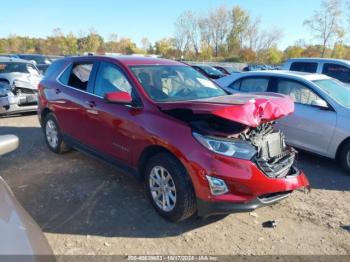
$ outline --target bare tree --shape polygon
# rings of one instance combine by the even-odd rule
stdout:
[[[314,15],[309,19],[304,21],[304,26],[308,27],[312,32],[316,38],[321,40],[322,50],[322,57],[324,57],[327,46],[331,45],[333,40],[341,39],[344,35],[344,30],[342,26],[342,12],[341,8],[342,4],[342,0],[323,0],[320,10],[314,11]]]
[[[196,55],[198,55],[200,51],[200,43],[201,41],[200,37],[199,18],[194,14],[190,11],[186,11],[179,16],[175,24],[175,41],[177,46],[184,47],[190,47],[195,51]]]
[[[260,35],[259,34],[260,18],[254,18],[256,19],[252,20],[249,21],[245,36],[246,38],[246,45],[249,49],[254,50],[256,50],[257,49]]]
[[[142,44],[141,48],[146,52],[148,52],[151,46],[151,44],[148,38],[144,37],[141,39],[141,46]]]
[[[210,35],[211,35],[212,42],[215,54],[216,58],[217,57],[219,52],[219,48],[224,44],[227,38],[229,31],[229,14],[228,10],[224,7],[220,7],[218,8],[213,10],[209,12],[208,22]]]
[[[229,43],[232,45],[238,45],[241,50],[244,46],[244,43],[246,39],[249,28],[251,22],[251,18],[248,12],[238,6],[235,6],[232,11],[231,18],[231,31],[229,37]]]

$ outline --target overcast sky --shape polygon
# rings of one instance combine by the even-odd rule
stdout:
[[[200,15],[204,15],[209,10],[219,6],[225,6],[229,8],[235,5],[239,5],[255,16],[260,16],[262,21],[262,28],[268,30],[275,26],[283,30],[283,39],[278,47],[283,48],[302,38],[307,40],[311,39],[310,34],[303,26],[303,21],[311,16],[314,10],[320,7],[321,0],[169,0],[92,0],[13,0],[1,2],[0,31],[0,37],[5,37],[12,34],[35,37],[44,37],[50,35],[53,29],[59,27],[66,33],[72,32],[77,34],[81,32],[88,32],[89,28],[93,27],[107,40],[112,33],[117,33],[119,37],[129,37],[138,44],[143,37],[149,38],[152,42],[159,39],[172,36],[174,29],[174,21],[184,10],[191,10]]]

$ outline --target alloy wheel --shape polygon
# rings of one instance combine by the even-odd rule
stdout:
[[[47,140],[49,144],[52,148],[56,148],[58,145],[58,132],[57,127],[54,121],[50,119],[46,122],[45,131]]]
[[[159,166],[155,166],[151,171],[149,178],[149,185],[151,194],[153,199],[156,204],[161,210],[165,212],[169,212],[173,210],[176,204],[176,189],[174,181],[170,173],[163,167]]]

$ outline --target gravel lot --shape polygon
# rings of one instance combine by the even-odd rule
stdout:
[[[249,214],[235,214],[224,217],[205,219],[192,219],[179,224],[168,223],[158,216],[147,199],[142,184],[133,178],[119,174],[109,166],[78,152],[74,152],[59,156],[52,153],[47,149],[36,115],[25,115],[0,119],[0,134],[15,134],[20,137],[21,144],[18,151],[0,159],[0,173],[12,188],[19,201],[38,223],[44,232],[55,254],[120,254],[124,255],[169,254],[175,255],[276,254],[350,254],[350,232],[342,228],[350,225],[350,176],[344,173],[335,162],[304,153],[299,154],[298,166],[305,171],[313,187],[310,194],[296,192],[288,199],[272,207],[263,208]],[[263,228],[262,223],[268,220],[279,220],[276,228]]]

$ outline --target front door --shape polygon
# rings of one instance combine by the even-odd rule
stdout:
[[[279,78],[277,81],[277,92],[288,95],[295,101],[295,112],[288,116],[277,121],[276,126],[284,132],[287,142],[295,147],[323,155],[326,155],[327,150],[335,129],[336,121],[336,112],[329,107],[325,108],[313,105],[313,101],[322,100],[311,88],[304,84],[297,81]]]

